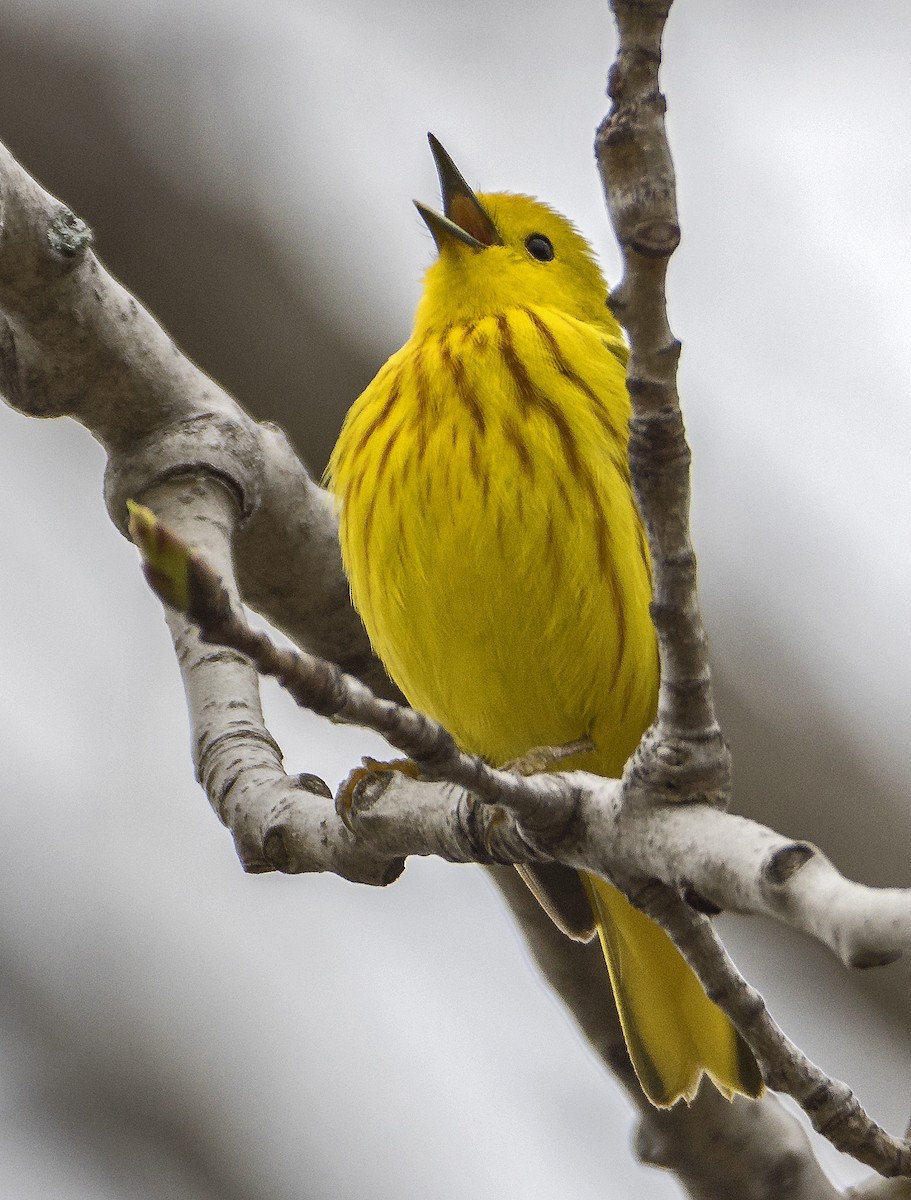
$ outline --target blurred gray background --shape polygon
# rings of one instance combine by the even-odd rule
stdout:
[[[458,1198],[674,1197],[672,1180],[631,1163],[629,1109],[528,964],[520,940],[481,871],[414,860],[397,885],[380,893],[327,878],[244,877],[192,777],[182,693],[159,608],[102,509],[100,448],[73,422],[36,423],[0,408],[0,643],[4,805],[0,858],[0,1196],[24,1200]],[[679,0],[669,23],[664,72],[685,239],[670,276],[672,322],[685,344],[681,389],[694,452],[695,533],[725,729],[735,751],[738,809],[822,846],[845,872],[874,884],[908,884],[911,558],[911,422],[909,418],[911,10],[900,0],[859,11],[846,1],[755,5]],[[256,415],[281,421],[314,471],[321,471],[347,405],[406,335],[432,244],[409,200],[437,200],[425,130],[441,137],[473,185],[536,193],[572,216],[595,244],[611,279],[618,268],[590,152],[615,38],[604,4],[464,2],[459,8],[359,0],[4,0],[0,13],[0,140],[94,228],[99,256],[159,317],[181,346]],[[724,919],[725,939],[788,1033],[829,1072],[849,1081],[879,1121],[900,1132],[911,1113],[906,965],[850,977],[821,949],[759,921]],[[292,770],[313,770],[335,784],[376,741],[299,713],[267,687],[268,716]],[[825,1165],[843,1183],[864,1172],[822,1145]]]

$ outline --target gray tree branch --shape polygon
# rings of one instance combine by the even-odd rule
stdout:
[[[375,697],[364,685],[329,662],[295,649],[277,647],[266,633],[250,628],[214,572],[197,553],[190,558],[190,612],[205,641],[235,649],[252,661],[260,673],[275,676],[297,702],[326,717],[371,727],[404,752],[426,778],[460,786],[467,791],[440,790],[436,807],[419,781],[397,788],[397,803],[390,807],[390,772],[383,772],[372,786],[341,790],[336,806],[343,825],[365,844],[402,853],[439,853],[452,858],[454,849],[477,861],[527,862],[540,857],[601,874],[622,888],[631,900],[669,933],[712,999],[729,1016],[753,1050],[768,1085],[795,1098],[816,1128],[838,1148],[886,1175],[911,1175],[911,1144],[884,1131],[866,1114],[847,1085],[826,1076],[786,1037],[769,1015],[761,996],[743,979],[725,952],[707,917],[694,910],[663,877],[649,880],[638,862],[640,838],[590,840],[591,823],[578,820],[583,796],[594,797],[600,815],[635,816],[642,806],[625,804],[626,780],[608,780],[581,772],[524,777],[493,768],[476,757],[459,750],[451,736],[434,720],[400,704]],[[703,810],[729,820],[728,815],[704,804]],[[323,848],[329,846],[328,827],[323,824]],[[675,801],[669,811],[682,811]]]

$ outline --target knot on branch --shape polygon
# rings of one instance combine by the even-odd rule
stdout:
[[[644,221],[635,227],[628,236],[626,243],[630,248],[645,257],[657,259],[668,258],[679,246],[681,234],[677,220],[659,218],[659,219]]]
[[[842,1152],[851,1154],[860,1161],[874,1166],[879,1173],[887,1177],[911,1175],[911,1142],[893,1137],[871,1122],[853,1091],[841,1081],[827,1078],[820,1074],[815,1084],[802,1097],[792,1091],[807,1114],[814,1128]]]
[[[666,111],[666,99],[657,86],[657,77],[661,59],[660,51],[641,46],[633,46],[623,50],[609,70],[607,81],[607,94],[614,106],[599,128],[597,137],[606,144],[610,144],[618,126],[625,121],[635,121],[638,115],[637,109],[651,108],[662,114]]]
[[[767,891],[774,892],[786,886],[805,864],[816,855],[816,848],[805,842],[793,842],[776,850],[768,857],[761,870],[762,881]]]
[[[632,113],[624,108],[616,107],[601,121],[596,133],[596,151],[600,160],[606,161],[609,153],[614,152],[624,146],[633,143],[636,135]],[[608,94],[614,99],[616,89],[614,83],[616,64],[611,70],[608,79]]]
[[[88,225],[67,208],[62,205],[48,223],[47,232],[48,243],[56,255],[65,260],[68,269],[83,259],[93,244],[93,234]]]
[[[605,189],[605,196],[621,246],[637,249],[645,257],[667,258],[678,245],[680,234],[676,208],[674,170],[664,131],[665,98],[658,88],[657,78],[660,61],[660,33],[651,46],[643,38],[622,50],[608,76],[608,93],[613,103],[610,111],[598,127],[595,140],[595,150]]]
[[[647,730],[627,765],[622,778],[623,803],[627,805],[645,805],[691,803],[703,803],[718,807],[726,807],[731,793],[732,770],[730,751],[717,726],[698,736],[687,736],[666,733],[657,722]]]
[[[641,141],[643,126],[662,116],[666,110],[665,98],[655,84],[656,68],[651,68],[647,52],[643,51],[636,54],[626,53],[622,68],[615,62],[608,75],[608,94],[614,103],[610,111],[597,128],[595,142],[596,154],[602,167],[623,176],[628,187],[642,171],[629,171],[642,151]]]
[[[881,1141],[889,1144],[894,1156],[893,1164],[878,1165],[878,1170],[886,1176],[907,1174],[911,1168],[911,1146],[882,1134],[875,1126],[871,1129],[869,1120],[852,1089],[839,1080],[823,1079],[806,1097],[802,1104],[814,1128],[837,1148],[864,1161],[863,1154],[858,1152],[858,1145],[865,1143],[871,1150]]]

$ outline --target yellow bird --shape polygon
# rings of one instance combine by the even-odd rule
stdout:
[[[539,747],[561,746],[588,736],[597,749],[559,765],[617,776],[656,712],[659,665],[649,606],[651,592],[649,555],[630,486],[627,456],[629,401],[624,380],[628,349],[606,302],[607,288],[590,248],[570,222],[536,199],[519,194],[475,194],[431,134],[445,216],[414,202],[437,244],[438,257],[428,270],[411,337],[384,365],[348,413],[326,475],[339,504],[342,553],[354,600],[377,654],[412,705],[439,720],[465,749],[503,766]],[[644,1092],[656,1106],[692,1098],[704,1072],[726,1093],[759,1094],[762,1085],[755,1059],[727,1019],[710,1000],[666,934],[600,877],[580,875],[595,920],[590,917],[574,873],[555,868],[522,874],[565,931],[587,940],[597,926],[630,1056]],[[583,921],[566,905],[567,879],[582,900]]]

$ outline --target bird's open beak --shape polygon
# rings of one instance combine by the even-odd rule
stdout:
[[[440,182],[444,216],[414,200],[416,208],[427,225],[440,251],[448,241],[454,239],[474,249],[478,249],[501,244],[501,239],[490,217],[445,150],[431,132],[427,134]]]

